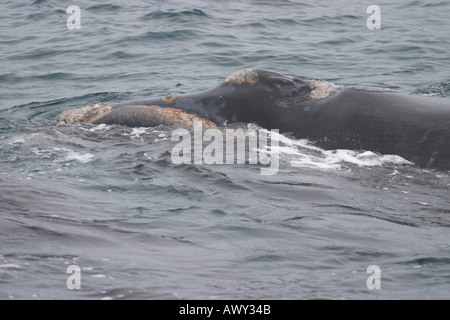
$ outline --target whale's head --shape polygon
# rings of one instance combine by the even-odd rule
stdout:
[[[202,100],[208,105],[215,110],[215,114],[229,121],[246,122],[255,122],[262,126],[276,125],[277,119],[281,119],[288,109],[300,106],[314,100],[321,99],[328,96],[333,89],[333,84],[325,85],[326,82],[305,77],[293,75],[285,75],[270,71],[259,69],[244,69],[234,73],[225,79],[223,83],[209,91],[205,96],[209,97],[211,101]]]
[[[251,91],[259,92],[264,95],[270,95],[271,97],[300,98],[308,99],[310,94],[314,87],[308,82],[307,78],[305,78],[293,75],[284,75],[270,71],[258,69],[244,69],[234,73],[225,79],[224,84],[234,88],[244,90],[250,94]]]

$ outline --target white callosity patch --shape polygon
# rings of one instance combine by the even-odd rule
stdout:
[[[337,88],[337,86],[332,83],[322,80],[308,80],[308,81],[312,88],[312,90],[309,96],[312,99],[321,99],[325,98],[329,96],[331,92]]]
[[[224,80],[226,81],[224,82],[229,83],[238,84],[247,83],[251,83],[255,82],[255,81],[258,76],[258,71],[253,69],[245,68],[245,69],[235,72]]]
[[[69,124],[82,123],[90,123],[100,118],[106,114],[114,110],[113,103],[109,102],[104,103],[98,103],[93,105],[72,109],[67,110],[56,116],[52,121],[52,125],[57,125],[61,123]]]
[[[161,101],[165,104],[170,104],[174,102],[180,94],[178,93],[172,93],[166,96],[161,98]]]

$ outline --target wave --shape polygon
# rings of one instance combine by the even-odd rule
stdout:
[[[450,79],[446,80],[429,85],[420,88],[414,91],[414,93],[423,95],[428,96],[437,96],[446,97],[450,95]]]
[[[187,21],[194,18],[199,18],[208,17],[208,15],[203,11],[199,9],[188,10],[178,11],[174,10],[170,11],[155,11],[144,15],[140,19],[144,21],[153,20],[172,20],[178,22],[183,21]]]

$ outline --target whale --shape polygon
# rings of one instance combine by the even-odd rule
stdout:
[[[398,155],[420,167],[450,170],[450,99],[446,97],[432,97],[378,88],[354,87],[338,86],[323,80],[289,74],[282,74],[267,70],[257,69],[243,69],[232,74],[221,83],[209,89],[200,92],[183,94],[173,93],[166,96],[118,103],[99,103],[91,106],[68,110],[54,118],[53,123],[77,123],[114,124],[135,127],[149,127],[162,124],[169,125],[190,126],[196,121],[201,121],[204,128],[225,126],[231,123],[254,123],[266,129],[278,129],[280,133],[288,133],[297,138],[308,139],[318,147],[330,150],[337,149],[364,150],[385,154],[393,154]]]

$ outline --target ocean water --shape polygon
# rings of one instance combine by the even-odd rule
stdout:
[[[396,156],[349,150],[326,151],[313,147],[310,142],[281,135],[281,157],[278,175],[262,176],[258,165],[175,165],[171,160],[173,127],[139,128],[98,125],[51,126],[52,118],[66,109],[107,101],[117,102],[161,96],[172,92],[193,93],[217,85],[231,73],[244,68],[259,68],[323,79],[341,86],[378,87],[447,99],[450,93],[450,1],[330,1],[142,1],[56,1],[48,0],[22,1],[2,0],[0,8],[0,299],[450,299],[450,172],[421,169]],[[381,8],[381,30],[368,30],[366,7],[374,4]],[[81,29],[67,29],[68,5],[78,5],[81,10]],[[367,268],[372,265],[380,267],[380,289],[369,289]],[[81,288],[69,290],[67,267],[79,266]]]

